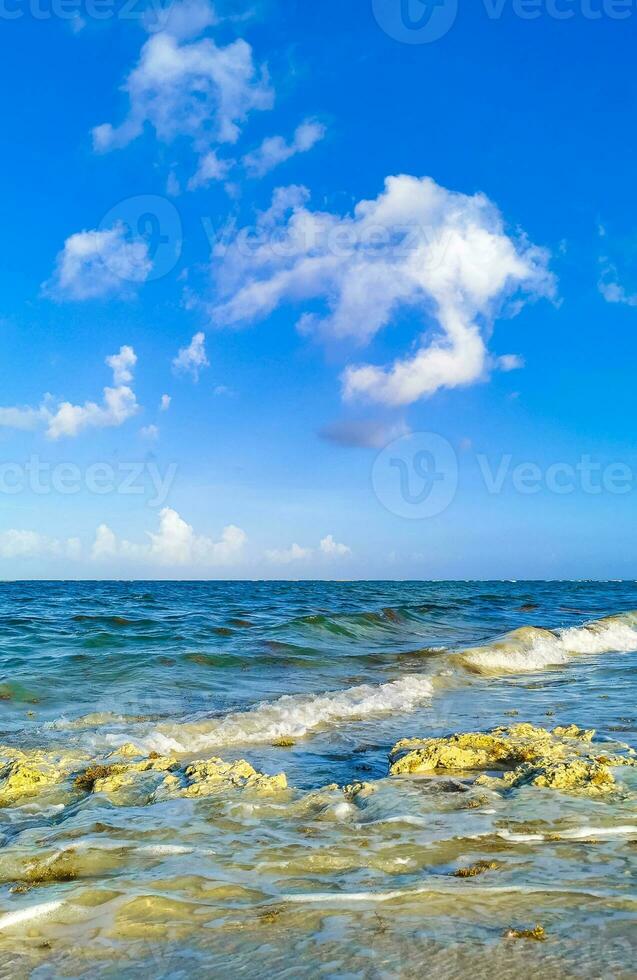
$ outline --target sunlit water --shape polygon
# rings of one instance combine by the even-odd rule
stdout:
[[[264,773],[286,772],[290,789],[267,797],[239,788],[196,799],[155,797],[149,785],[118,794],[76,792],[65,785],[9,803],[0,796],[0,975],[15,977],[204,977],[221,975],[249,977],[634,977],[637,832],[637,767],[621,769],[616,793],[596,798],[527,786],[508,793],[475,789],[472,775],[389,778],[388,754],[398,738],[484,730],[522,720],[548,728],[572,723],[597,730],[596,741],[635,744],[637,620],[637,585],[630,583],[179,583],[15,583],[0,586],[0,741],[4,746],[60,752],[99,762],[125,743],[180,759],[246,759]],[[453,872],[481,860],[497,862],[497,869],[465,880]],[[531,928],[538,922],[546,931],[546,942],[508,938],[507,930]],[[28,875],[34,861],[69,870],[38,882]],[[350,798],[338,787],[360,781],[374,783],[374,793]],[[582,631],[583,625],[620,614],[619,618]]]

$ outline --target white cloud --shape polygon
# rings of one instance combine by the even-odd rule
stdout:
[[[274,549],[266,551],[265,556],[268,561],[274,564],[283,565],[310,559],[314,552],[312,548],[303,547],[295,543],[286,549]],[[331,533],[321,540],[318,549],[320,553],[333,557],[342,557],[351,555],[351,549],[346,545],[336,542]]]
[[[626,305],[632,307],[637,306],[637,293],[629,293],[624,286],[619,283],[619,278],[617,269],[605,256],[600,259],[601,272],[598,287],[599,291],[605,300],[609,303]]]
[[[0,407],[0,427],[22,430],[34,430],[40,427],[43,423],[47,421],[49,416],[44,404],[40,408],[24,407]]]
[[[342,557],[352,555],[351,548],[341,543],[336,542],[332,534],[330,534],[320,541],[320,551],[330,556],[335,556]]]
[[[248,250],[238,234],[224,255],[215,255],[219,299],[211,311],[217,323],[234,324],[264,318],[284,302],[323,301],[324,314],[305,312],[297,324],[302,331],[365,344],[407,309],[413,310],[420,321],[414,350],[385,367],[362,363],[348,367],[342,378],[345,399],[363,398],[389,405],[407,405],[442,389],[472,384],[486,377],[490,361],[487,346],[493,320],[504,311],[513,315],[527,299],[555,294],[555,281],[548,269],[548,253],[522,238],[508,237],[498,208],[482,194],[471,196],[449,191],[429,179],[404,175],[386,178],[385,189],[376,199],[358,202],[351,217],[311,211],[305,206],[307,191],[300,187],[279,190],[257,224],[263,239]]]
[[[307,559],[311,557],[312,553],[312,549],[308,548],[304,548],[295,543],[288,549],[274,549],[266,551],[266,558],[271,562],[275,564],[288,564],[293,562]]]
[[[240,134],[240,126],[252,111],[270,109],[273,103],[273,95],[265,68],[256,68],[250,44],[240,38],[221,48],[209,37],[194,39],[217,21],[211,4],[195,0],[190,2],[173,3],[161,20],[147,25],[153,32],[142,46],[137,64],[128,75],[123,87],[129,99],[128,114],[120,124],[103,123],[92,130],[95,151],[104,152],[126,146],[147,128],[152,129],[160,143],[170,143],[180,137],[188,140],[197,156],[204,159],[214,145],[235,143]]]
[[[162,394],[160,402],[160,411],[167,411],[171,404],[172,399],[170,395],[166,394]]]
[[[75,436],[86,429],[119,426],[137,413],[139,408],[134,392],[125,381],[132,381],[132,369],[137,359],[133,349],[126,345],[121,347],[119,353],[106,358],[106,362],[113,371],[115,387],[104,387],[102,404],[88,401],[81,405],[75,405],[69,402],[56,402],[50,395],[45,396],[39,408],[0,407],[0,426],[19,429],[33,429],[44,427],[48,437],[55,440],[63,436]]]
[[[0,533],[0,558],[14,559],[27,558],[39,558],[49,556],[61,556],[75,559],[79,557],[81,549],[80,541],[76,538],[60,540],[28,530],[9,529]]]
[[[118,547],[116,536],[112,530],[105,524],[101,524],[96,531],[96,536],[91,551],[92,558],[96,560],[116,557]]]
[[[216,541],[206,536],[196,534],[194,530],[174,509],[166,507],[160,511],[158,532],[148,532],[149,543],[139,544],[119,539],[105,523],[98,527],[92,550],[93,559],[107,559],[122,558],[162,566],[206,566],[230,564],[240,558],[247,540],[247,535],[242,529],[234,525],[229,525],[223,529],[220,539]]]
[[[524,358],[519,355],[513,354],[508,354],[498,357],[496,362],[498,369],[504,372],[508,372],[523,368],[525,364]]]
[[[158,440],[160,432],[159,428],[155,424],[151,424],[140,429],[140,434],[142,437],[151,441],[155,441]]]
[[[152,270],[152,263],[149,257],[147,242],[140,238],[129,240],[124,224],[119,223],[110,229],[77,232],[66,239],[62,251],[58,254],[52,279],[44,285],[44,292],[59,299],[88,300],[125,292],[130,289],[131,283],[143,283]]]
[[[129,384],[133,379],[133,369],[137,362],[137,357],[132,347],[128,345],[123,345],[120,349],[119,353],[108,356],[105,362],[110,367],[113,372],[113,380],[116,385],[120,385]]]
[[[306,120],[295,130],[292,140],[287,141],[280,135],[266,138],[258,149],[244,156],[243,161],[244,165],[251,176],[262,176],[279,165],[297,154],[307,152],[318,142],[323,139],[326,133],[325,126],[315,121]]]
[[[197,332],[192,338],[191,342],[187,347],[181,348],[172,363],[173,369],[179,373],[187,373],[191,374],[195,381],[198,380],[199,374],[202,369],[209,366],[205,348],[205,334],[202,332]]]
[[[225,179],[234,162],[231,158],[223,160],[219,158],[214,150],[208,152],[200,159],[197,170],[193,177],[188,181],[188,189],[193,190],[205,186],[214,181],[219,181]]]
[[[64,436],[74,437],[84,430],[90,428],[117,427],[135,415],[139,409],[134,392],[127,385],[113,388],[105,386],[102,404],[87,401],[82,405],[74,405],[69,402],[62,402],[48,420],[47,435],[54,440]]]
[[[144,26],[149,34],[164,31],[179,39],[184,40],[197,36],[209,27],[217,24],[219,20],[213,5],[209,0],[183,0],[166,4],[151,4],[144,13]]]

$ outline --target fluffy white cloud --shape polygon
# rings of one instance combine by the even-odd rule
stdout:
[[[187,347],[181,348],[172,363],[174,370],[179,373],[187,373],[191,374],[195,381],[198,380],[199,374],[202,369],[209,366],[205,348],[205,334],[202,332],[197,332],[192,338],[191,342]]]
[[[295,543],[288,549],[274,549],[266,551],[266,556],[267,560],[275,564],[288,564],[293,562],[307,559],[311,557],[312,553],[312,549],[308,548],[304,548]]]
[[[152,262],[149,257],[147,242],[140,238],[130,240],[124,225],[120,223],[108,230],[94,230],[78,232],[66,239],[62,251],[58,254],[52,279],[44,285],[45,293],[60,299],[87,300],[125,292],[132,283],[144,283],[152,269]]]
[[[274,564],[284,565],[299,561],[303,561],[311,558],[314,552],[312,548],[303,547],[295,543],[286,549],[274,549],[266,551],[265,556],[268,561]],[[333,557],[342,557],[351,555],[351,549],[346,545],[336,542],[331,533],[321,540],[318,549],[320,553]]]
[[[81,405],[75,405],[69,402],[57,402],[47,394],[39,408],[0,407],[0,426],[19,429],[33,429],[44,427],[48,437],[55,440],[63,436],[75,436],[86,429],[119,426],[137,413],[139,409],[135,394],[126,382],[132,381],[132,369],[137,360],[134,350],[125,344],[118,353],[105,359],[114,374],[114,387],[104,387],[102,404],[88,401]]]
[[[171,404],[172,399],[170,395],[166,394],[162,394],[160,402],[160,411],[167,411]]]
[[[520,355],[512,354],[506,354],[508,355],[503,355],[497,358],[496,364],[499,369],[504,372],[508,372],[522,368],[526,365],[524,359]]]
[[[77,538],[71,538],[64,540],[59,540],[28,530],[9,529],[0,533],[0,558],[39,558],[49,556],[67,557],[74,559],[79,558],[81,551],[81,544]]]
[[[150,425],[145,426],[140,429],[140,434],[142,438],[147,439],[151,441],[156,441],[159,437],[160,432],[159,427],[153,424],[148,424]]]
[[[96,536],[91,551],[92,558],[96,560],[113,558],[117,555],[118,545],[117,539],[113,531],[105,524],[101,524],[96,531]]]
[[[342,557],[351,555],[351,548],[341,543],[336,542],[332,534],[330,534],[320,541],[320,550],[325,554],[332,556],[338,556]]]
[[[193,190],[205,186],[214,181],[219,181],[225,179],[234,162],[232,159],[220,159],[214,150],[212,150],[204,155],[199,162],[197,170],[188,183],[188,189]]]
[[[272,108],[273,96],[266,70],[255,66],[251,47],[244,39],[238,39],[223,47],[217,46],[211,38],[194,39],[216,21],[212,6],[202,0],[172,4],[160,23],[150,21],[148,26],[153,32],[144,43],[137,63],[128,76],[123,87],[129,98],[129,113],[119,125],[105,123],[95,127],[92,132],[95,151],[104,152],[125,146],[141,135],[145,128],[151,128],[160,142],[170,143],[179,137],[189,140],[198,157],[204,159],[214,145],[233,143],[238,139],[241,125],[252,111]]]
[[[215,255],[219,299],[210,311],[218,323],[233,324],[264,318],[284,302],[323,301],[324,314],[305,312],[299,320],[298,329],[364,345],[408,308],[416,312],[422,326],[413,351],[386,366],[363,364],[350,366],[343,375],[343,395],[349,399],[363,397],[388,405],[406,405],[442,389],[471,384],[485,377],[490,363],[487,344],[493,320],[511,300],[507,312],[516,313],[525,299],[554,295],[555,281],[548,269],[548,253],[522,238],[509,238],[497,207],[482,194],[471,196],[449,191],[430,179],[403,175],[386,178],[385,189],[376,199],[358,202],[351,217],[312,211],[306,207],[307,191],[300,187],[280,189],[258,223],[259,238],[246,249],[244,236],[236,235],[224,255]]]
[[[307,152],[318,142],[323,139],[326,133],[325,126],[315,121],[305,120],[295,131],[292,139],[288,142],[280,135],[267,138],[262,142],[258,149],[244,156],[243,161],[245,168],[251,176],[262,176],[279,165],[297,154]]]
[[[142,544],[119,540],[111,528],[104,524],[98,527],[92,549],[92,556],[95,560],[120,558],[133,560],[161,566],[209,566],[230,564],[241,556],[247,539],[246,532],[233,524],[223,529],[220,539],[216,541],[206,536],[196,534],[193,528],[173,509],[166,507],[160,511],[158,532],[148,532],[149,542]]]
[[[128,345],[123,345],[118,353],[111,355],[106,358],[106,363],[113,372],[113,380],[116,385],[120,385],[129,384],[133,379],[133,370],[137,362],[137,357],[132,347]]]
[[[101,404],[86,402],[82,405],[74,405],[69,402],[62,402],[49,419],[46,432],[50,438],[57,439],[63,436],[74,437],[86,429],[93,428],[117,427],[135,415],[139,409],[134,392],[127,386],[105,387]]]

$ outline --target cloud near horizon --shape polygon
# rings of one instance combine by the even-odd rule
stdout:
[[[27,559],[42,558],[47,556],[64,557],[75,560],[81,557],[81,541],[77,538],[69,538],[65,540],[60,540],[31,530],[9,529],[0,532],[0,558],[7,559]]]
[[[323,313],[304,311],[296,324],[301,332],[364,346],[408,309],[419,319],[414,350],[384,366],[363,363],[350,365],[341,376],[344,400],[364,399],[388,406],[406,406],[445,388],[463,387],[485,379],[492,364],[487,345],[494,319],[502,313],[515,314],[524,302],[555,294],[555,280],[548,268],[549,253],[520,237],[508,237],[499,209],[483,194],[467,195],[450,191],[428,178],[400,175],[386,178],[384,189],[376,199],[359,201],[351,216],[311,211],[306,205],[310,193],[303,187],[278,188],[269,209],[258,216],[258,238],[246,249],[244,236],[237,234],[223,254],[216,254],[214,268],[219,297],[209,312],[220,325],[238,325],[264,319],[283,303],[323,302]]]
[[[273,564],[286,565],[294,562],[308,560],[314,556],[314,549],[310,547],[303,547],[294,542],[288,549],[273,549],[266,551],[265,556],[268,561]],[[351,556],[352,552],[348,546],[337,542],[330,533],[320,541],[318,548],[319,553],[332,557],[342,557]]]
[[[230,564],[241,556],[247,540],[246,532],[234,525],[228,525],[223,529],[220,539],[216,541],[209,537],[196,534],[193,528],[174,509],[167,507],[161,510],[159,516],[159,529],[155,532],[147,532],[148,542],[140,544],[119,539],[108,525],[102,524],[98,527],[90,555],[94,560],[123,559],[163,566],[209,566]]]

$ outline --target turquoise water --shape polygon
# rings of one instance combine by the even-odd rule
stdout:
[[[437,773],[429,778],[388,776],[389,752],[398,739],[483,731],[518,722],[595,728],[599,753],[636,745],[637,585],[628,583],[17,583],[0,585],[0,761],[6,760],[0,785],[0,976],[215,976],[222,969],[239,976],[315,977],[478,976],[634,977],[637,767],[618,769],[614,791],[599,797],[527,785],[510,791],[473,786],[477,773]],[[187,764],[213,757],[248,761],[259,773],[286,773],[288,789],[223,784],[194,798],[181,794]],[[165,770],[136,772],[119,788],[78,787],[76,779],[87,767],[159,758],[169,760],[177,776],[169,789]],[[21,751],[20,764],[57,777],[14,794],[6,776]],[[531,929],[538,922],[546,931],[546,942],[506,937],[508,929]],[[487,860],[498,867],[472,878],[457,878],[453,871]],[[358,780],[372,786],[362,794],[342,791]]]

